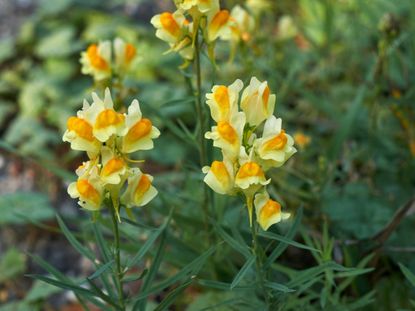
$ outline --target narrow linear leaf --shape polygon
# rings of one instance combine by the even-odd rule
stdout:
[[[95,258],[95,255],[88,249],[81,244],[70,231],[65,224],[59,215],[56,215],[57,220],[62,232],[68,240],[73,247],[80,253],[87,258],[94,262]]]
[[[272,252],[268,257],[264,264],[264,269],[266,269],[271,266],[271,265],[285,250],[288,246],[288,244],[284,243],[279,243],[278,245]],[[293,224],[288,232],[285,237],[291,241],[294,237],[297,231],[302,219],[303,213],[303,209],[301,206],[298,211]]]
[[[266,281],[265,284],[265,286],[271,289],[275,289],[274,290],[286,293],[293,292],[296,290],[292,289],[291,289],[284,285],[279,283]]]
[[[96,279],[109,269],[111,268],[111,267],[114,263],[114,259],[108,262],[103,265],[102,265],[89,277],[86,279],[92,280]]]
[[[219,226],[215,224],[215,227],[220,236],[224,239],[226,243],[227,243],[234,249],[244,256],[247,259],[251,257],[251,253],[248,247],[247,246],[240,243],[235,239],[228,234],[224,229]]]
[[[255,256],[251,256],[245,263],[235,277],[230,286],[230,289],[232,289],[236,287],[246,274],[254,263],[256,259],[256,257]]]
[[[177,298],[192,282],[192,280],[189,280],[176,288],[170,292],[168,294],[163,300],[157,307],[154,311],[162,311],[167,310],[167,308],[171,306],[172,302],[173,304]]]
[[[95,294],[100,298],[117,309],[122,311],[122,309],[117,303],[112,301],[110,297],[109,297],[98,287],[88,278],[86,280],[88,283],[93,289]]]
[[[136,298],[138,300],[142,299],[150,295],[161,291],[179,281],[187,277],[190,277],[197,274],[199,272],[207,258],[211,256],[214,252],[218,246],[213,246],[210,248],[183,268],[178,273],[164,281],[156,285],[150,289],[146,291],[141,292]]]
[[[317,252],[321,252],[320,251],[314,248],[297,242],[280,235],[275,233],[269,232],[260,232],[259,235],[260,236],[275,240],[279,241],[280,242],[285,243],[289,245],[294,246],[298,248],[304,249]]]
[[[410,283],[411,285],[415,287],[415,274],[414,274],[406,267],[400,263],[399,262],[399,266],[402,272]]]
[[[230,289],[231,284],[223,282],[210,280],[200,279],[197,282],[199,285],[210,288],[222,290],[230,290],[231,288]],[[250,289],[254,289],[256,285],[255,283],[250,284],[252,285],[237,286],[232,290],[238,290],[240,289],[245,290]]]

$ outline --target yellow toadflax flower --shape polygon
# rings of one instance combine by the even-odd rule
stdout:
[[[81,55],[82,73],[87,74],[93,75],[96,80],[103,80],[111,77],[111,41],[105,41],[98,44],[92,44],[87,48],[86,52],[82,52]]]
[[[189,11],[189,13],[194,15],[197,14],[206,14],[213,11],[217,11],[219,8],[219,0],[175,0],[176,4],[178,8],[185,11]]]
[[[208,16],[207,37],[207,42],[210,43],[214,41],[218,38],[220,38],[223,40],[230,40],[232,32],[231,31],[231,26],[233,22],[231,18],[228,10],[220,10],[215,13]]]
[[[293,145],[293,140],[281,127],[282,121],[273,116],[273,112],[275,104],[275,95],[271,95],[267,82],[261,82],[253,77],[249,86],[243,91],[239,106],[243,109],[241,113],[238,108],[239,94],[243,87],[243,81],[237,80],[230,86],[216,85],[212,88],[212,92],[206,95],[206,103],[210,108],[212,119],[216,121],[217,125],[212,127],[211,131],[205,133],[205,138],[213,140],[213,145],[221,149],[223,157],[223,161],[214,161],[210,167],[206,166],[202,170],[205,175],[204,181],[211,189],[220,194],[233,195],[238,193],[245,196],[250,224],[252,227],[254,200],[255,198],[256,218],[261,227],[265,230],[282,219],[286,219],[290,215],[282,212],[280,206],[277,202],[270,200],[265,188],[271,180],[266,178],[266,172],[269,168],[282,166],[296,151]],[[257,129],[266,120],[261,138],[258,138]]]
[[[136,47],[130,43],[126,43],[125,41],[120,38],[116,38],[113,43],[114,47],[115,59],[115,67],[117,71],[117,72],[122,73],[128,72],[134,62],[137,58],[137,54]]]
[[[156,15],[151,19],[151,23],[156,29],[156,36],[160,39],[168,43],[171,48],[168,52],[173,51],[179,52],[185,59],[192,59],[193,55],[192,38],[193,36],[190,30],[192,26],[191,24],[185,17],[181,11],[178,10],[173,13],[167,12]]]
[[[240,112],[236,112],[231,116],[229,121],[219,121],[216,126],[213,126],[211,132],[206,132],[205,138],[214,140],[213,144],[214,146],[222,149],[223,153],[233,161],[237,158],[240,151],[243,135],[243,131],[245,124],[245,115]]]
[[[205,166],[202,170],[206,175],[204,179],[205,183],[216,192],[220,194],[227,194],[231,195],[235,193],[234,188],[234,171],[232,162],[228,159],[224,157],[223,161],[214,161],[211,166]]]
[[[246,42],[250,40],[253,33],[255,29],[255,21],[254,17],[249,14],[245,9],[238,5],[236,5],[231,11],[231,18],[235,23],[231,28],[234,41],[239,41],[241,40]]]
[[[276,98],[275,94],[270,94],[270,89],[267,82],[260,82],[255,76],[251,80],[249,85],[243,92],[241,100],[241,109],[245,112],[246,116],[247,123],[251,126],[257,126],[265,120],[271,116],[274,110]]]
[[[262,137],[256,140],[254,146],[256,152],[263,162],[265,167],[279,167],[283,165],[297,150],[293,147],[294,141],[292,137],[285,132],[282,128],[282,120],[272,115],[266,120]]]
[[[294,140],[296,145],[297,145],[302,149],[303,149],[309,145],[311,141],[311,137],[307,135],[306,135],[302,132],[296,132],[294,135]]]
[[[150,120],[142,117],[138,101],[134,100],[128,109],[128,114],[123,114],[115,111],[109,89],[105,89],[105,96],[103,100],[96,94],[92,94],[93,102],[91,106],[85,99],[82,110],[77,113],[77,117],[71,117],[68,122],[68,128],[62,140],[70,142],[73,149],[87,151],[90,160],[77,169],[78,180],[68,186],[68,192],[72,198],[79,198],[79,205],[85,209],[95,211],[101,208],[105,200],[109,199],[119,219],[119,211],[120,203],[130,208],[134,206],[143,206],[155,197],[157,192],[151,184],[153,177],[147,174],[143,174],[138,168],[130,167],[129,163],[137,162],[128,158],[128,154],[138,150],[148,150],[153,148],[153,139],[157,138],[160,134],[159,130],[153,126]],[[120,200],[120,193],[128,178],[128,185]]]
[[[269,198],[267,191],[263,193],[258,193],[255,197],[254,203],[255,207],[256,215],[257,220],[263,230],[267,230],[272,225],[278,223],[282,220],[288,219],[291,215],[289,213],[285,213],[281,211],[281,205],[277,202]]]
[[[152,184],[153,177],[147,174],[143,174],[139,168],[135,168],[130,171],[131,176],[128,179],[128,186],[125,192],[121,198],[121,203],[126,205],[127,208],[130,208],[134,206],[141,206],[145,205],[153,199],[157,195],[157,191]]]
[[[206,102],[210,109],[211,113],[212,119],[217,122],[224,121],[229,121],[231,116],[235,114],[238,110],[238,106],[239,94],[243,87],[243,82],[239,79],[229,86],[217,85],[212,88],[212,93],[206,94],[207,101]]]

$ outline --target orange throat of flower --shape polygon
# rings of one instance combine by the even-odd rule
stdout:
[[[111,109],[107,109],[101,112],[100,112],[95,123],[95,128],[100,129],[105,128],[109,126],[116,126],[120,124],[124,121],[125,117],[123,114],[118,113],[115,111]]]
[[[280,150],[284,148],[287,143],[287,135],[286,135],[284,130],[280,130],[282,131],[277,135],[266,142],[264,146],[264,149],[268,151],[275,150]]]
[[[67,122],[67,127],[69,131],[73,131],[74,132],[80,137],[88,141],[94,141],[93,131],[92,127],[86,120],[76,117],[70,117]]]
[[[106,60],[100,56],[98,46],[95,44],[93,44],[88,47],[87,52],[87,56],[91,66],[98,70],[106,71],[109,70],[109,66]]]
[[[264,173],[261,168],[257,163],[253,162],[247,162],[241,166],[237,174],[237,178],[242,179],[246,178],[253,177],[265,178]]]
[[[170,34],[175,37],[179,37],[181,32],[181,29],[179,25],[175,19],[174,18],[173,14],[172,14],[168,12],[164,12],[166,13],[162,13],[160,17],[160,22],[162,26],[162,28],[168,32]]]
[[[234,144],[238,141],[238,135],[234,128],[228,122],[224,121],[220,121],[217,125],[217,130],[219,134],[224,140],[233,145]]]
[[[79,179],[76,184],[76,187],[80,195],[81,200],[87,200],[97,205],[100,203],[101,198],[99,192],[90,184],[88,180],[84,179]]]

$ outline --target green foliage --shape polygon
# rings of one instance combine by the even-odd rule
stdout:
[[[26,256],[17,250],[12,248],[11,247],[0,259],[0,284],[6,281],[11,280],[21,274],[25,271],[26,263]]]

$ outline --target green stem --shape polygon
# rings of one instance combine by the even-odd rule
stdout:
[[[206,123],[205,121],[202,103],[202,78],[201,71],[200,50],[201,44],[199,38],[199,32],[195,36],[195,52],[194,65],[196,77],[195,102],[197,116],[198,120],[199,128],[198,138],[199,142],[199,146],[200,166],[203,167],[207,164],[206,142],[205,141],[204,134],[206,130]],[[209,197],[207,187],[203,185],[203,195],[202,208],[204,212],[205,216],[205,226],[206,230],[208,229],[209,215],[208,206],[209,208]],[[210,235],[208,235],[208,242],[210,242]]]
[[[254,256],[255,256],[257,281],[258,281],[264,297],[267,308],[268,311],[270,307],[269,295],[268,297],[268,292],[265,286],[265,280],[263,272],[262,254],[258,240],[258,227],[256,221],[254,221],[254,215],[253,200],[252,196],[246,198],[247,202],[248,211],[250,214],[250,226],[252,238],[252,244],[251,249]]]
[[[115,277],[119,303],[121,310],[125,310],[125,306],[124,297],[122,286],[122,269],[121,264],[120,247],[120,243],[119,232],[118,223],[116,215],[114,208],[116,208],[112,205],[110,209],[111,211],[112,220],[113,224],[114,242],[115,253],[116,271],[116,275]]]

